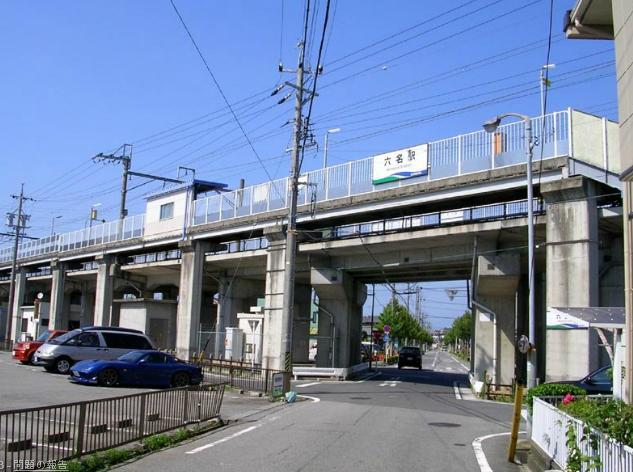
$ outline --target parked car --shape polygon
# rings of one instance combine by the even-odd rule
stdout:
[[[399,351],[398,364],[398,370],[405,366],[409,366],[416,367],[421,370],[422,368],[422,356],[421,351],[419,347],[404,347]]]
[[[12,357],[23,364],[28,364],[32,362],[32,357],[38,348],[47,342],[67,332],[64,330],[46,330],[39,335],[34,341],[28,341],[18,342],[13,345]]]
[[[611,395],[613,391],[613,387],[612,366],[605,366],[592,372],[582,379],[576,380],[568,380],[566,381],[550,382],[556,384],[566,384],[578,386],[583,389],[589,394],[602,394]]]
[[[155,347],[148,337],[140,331],[131,329],[115,327],[88,327],[74,330],[55,338],[44,344],[36,351],[33,357],[33,364],[42,366],[48,371],[64,374],[68,373],[72,365],[81,360],[113,360],[128,352],[142,350],[154,350]]]
[[[77,383],[110,387],[120,385],[154,386],[159,387],[182,387],[188,385],[197,385],[203,381],[202,368],[184,362],[169,354],[157,351],[132,351],[114,360],[83,360],[72,366],[69,380]]]

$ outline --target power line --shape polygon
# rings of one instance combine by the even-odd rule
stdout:
[[[196,50],[212,80],[223,99],[226,105],[229,109],[235,121],[249,145],[252,151],[260,163],[263,170],[270,180],[272,179],[268,171],[264,165],[259,155],[245,130],[228,100],[205,58],[192,35],[183,18],[177,8],[173,0],[169,0],[173,8],[188,36],[192,44]]]

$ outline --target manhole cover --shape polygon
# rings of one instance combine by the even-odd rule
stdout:
[[[370,397],[349,397],[350,399],[355,400],[368,400],[372,398]]]
[[[428,425],[438,427],[445,427],[450,428],[457,427],[461,427],[461,424],[452,423],[442,422],[430,422],[432,423],[428,423]]]

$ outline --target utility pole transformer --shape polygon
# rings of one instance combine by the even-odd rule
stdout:
[[[10,278],[9,297],[7,308],[7,324],[6,328],[5,339],[10,340],[12,339],[12,335],[13,307],[15,303],[15,282],[17,266],[17,260],[20,237],[20,230],[25,228],[27,217],[23,213],[23,204],[25,200],[35,201],[31,198],[24,196],[24,184],[22,184],[20,194],[18,195],[11,195],[11,197],[18,200],[17,220],[12,225],[15,230],[11,272]]]

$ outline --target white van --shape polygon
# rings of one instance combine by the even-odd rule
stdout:
[[[115,359],[128,352],[142,350],[155,350],[154,345],[146,335],[140,331],[131,329],[115,327],[97,327],[93,326],[74,330],[55,338],[40,346],[33,356],[33,364],[43,366],[47,371],[67,374],[74,363],[83,360],[93,359],[100,360],[106,360]]]

